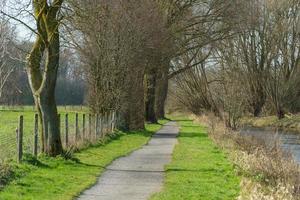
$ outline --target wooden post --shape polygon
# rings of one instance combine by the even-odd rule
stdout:
[[[107,111],[105,114],[105,126],[106,134],[110,133],[109,132],[109,125],[108,127],[109,123],[109,114]]]
[[[103,136],[105,136],[105,131],[106,133],[105,126],[105,112],[102,116],[102,126]]]
[[[108,123],[109,121],[108,126],[109,132],[112,133],[112,113],[110,110],[108,117],[109,115],[108,119]]]
[[[89,137],[88,135],[90,141],[92,138],[91,139],[92,133],[92,123],[91,125],[92,121],[92,117],[90,113],[88,116],[89,130]]]
[[[61,116],[62,115],[58,114],[58,123],[59,133],[61,133]]]
[[[108,135],[110,131],[109,128],[109,112],[107,112],[106,115],[106,131]]]
[[[75,122],[75,140],[77,141],[79,137],[79,126],[78,117],[78,113],[76,113]]]
[[[103,115],[101,115],[100,120],[100,134],[102,138],[104,136],[103,123]]]
[[[106,121],[107,125],[106,124],[107,127],[107,132],[110,132],[110,112],[107,112],[106,117],[106,119],[107,123]]]
[[[82,123],[82,134],[83,140],[85,138],[85,134],[86,124],[86,116],[87,115],[83,114],[82,119],[83,120]]]
[[[98,133],[99,123],[99,116],[100,115],[96,114],[95,119],[95,139],[97,140]]]
[[[113,110],[112,117],[112,121],[111,126],[112,132],[114,132],[115,124],[115,116],[116,118],[115,113]]]
[[[34,121],[34,139],[33,154],[36,158],[37,157],[38,151],[38,114],[35,114]]]
[[[19,164],[22,160],[23,152],[23,116],[21,115],[19,119],[19,123],[18,127],[16,131],[17,133],[17,152],[18,154],[17,161]]]
[[[44,126],[45,136],[45,142],[44,140],[45,145],[44,143],[45,148],[48,148],[49,140],[48,140],[49,126],[49,121],[48,120],[45,122],[44,123],[45,128]]]
[[[66,147],[68,147],[69,133],[69,125],[68,118],[68,114],[66,114],[65,117],[65,143]]]

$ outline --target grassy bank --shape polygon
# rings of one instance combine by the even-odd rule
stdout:
[[[127,154],[147,143],[151,135],[161,127],[160,125],[146,125],[146,131],[130,133],[119,133],[113,138],[109,139],[103,144],[99,144],[75,154],[73,160],[66,160],[62,158],[53,158],[41,157],[38,162],[31,161],[14,167],[14,173],[15,179],[0,192],[0,200],[33,200],[37,199],[50,200],[69,200],[73,198],[83,190],[94,184],[98,176],[104,171],[105,167],[115,159],[119,157]]]
[[[189,120],[179,120],[178,122],[181,126],[180,136],[178,137],[179,143],[175,148],[172,161],[166,168],[167,171],[165,183],[163,191],[153,196],[152,200],[214,200],[218,199],[223,200],[230,200],[234,199],[238,196],[240,180],[235,174],[233,166],[228,160],[223,152],[217,147],[213,143],[208,137],[206,130],[201,126]]]
[[[282,129],[288,131],[299,132],[300,134],[300,114],[295,114],[297,115],[286,115],[286,117],[282,119],[279,120],[276,116],[270,116],[254,118],[255,117],[246,117],[241,120],[242,125],[248,125],[256,127],[265,128],[277,128]]]
[[[226,151],[231,161],[235,164],[237,173],[242,177],[240,199],[247,200],[257,199],[300,200],[300,168],[293,158],[293,156],[286,149],[282,148],[280,141],[275,139],[273,140],[263,140],[253,137],[239,134],[239,133],[225,127],[224,122],[219,120],[211,115],[207,116],[197,117],[198,120],[207,125],[210,138],[222,149]]]

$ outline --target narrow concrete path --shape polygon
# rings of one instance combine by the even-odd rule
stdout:
[[[147,145],[125,157],[120,158],[116,160],[110,165],[108,166],[106,170],[99,179],[96,185],[84,192],[78,199],[81,200],[147,200],[152,194],[160,191],[163,185],[164,177],[164,166],[171,161],[173,149],[177,141],[176,137],[179,131],[178,125],[174,122],[170,122],[154,135]]]

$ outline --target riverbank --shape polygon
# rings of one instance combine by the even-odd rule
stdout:
[[[241,119],[241,126],[251,126],[260,128],[271,129],[278,129],[299,134],[300,134],[300,114],[295,114],[297,115],[286,115],[286,117],[279,120],[276,116],[256,117],[258,118],[252,117],[245,117]]]
[[[238,199],[241,200],[264,199],[268,200],[269,199],[299,200],[300,194],[300,168],[290,153],[285,151],[282,147],[279,140],[271,140],[267,143],[254,137],[239,134],[239,133],[225,127],[223,122],[212,116],[201,116],[196,119],[208,127],[209,136],[219,148],[226,152],[231,162],[234,163],[237,173],[242,177],[241,186],[241,192]]]

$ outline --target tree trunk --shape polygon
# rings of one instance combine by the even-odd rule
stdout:
[[[144,130],[145,128],[145,118],[144,113],[145,109],[144,98],[144,70],[139,70],[139,71],[135,77],[131,82],[132,82],[131,90],[129,91],[130,97],[129,112],[130,116],[129,119],[129,130],[135,130],[133,131],[140,130]]]
[[[280,107],[278,108],[277,109],[277,115],[278,119],[283,119],[285,116],[285,114],[282,108]]]
[[[144,94],[144,74],[145,72],[144,67],[138,67],[131,70],[130,73],[126,79],[125,90],[123,98],[122,96],[121,104],[119,120],[120,120],[119,125],[120,130],[129,131],[145,130],[145,118],[144,111],[145,113]]]
[[[151,69],[147,75],[146,76],[146,97],[145,106],[146,110],[145,111],[146,121],[150,122],[151,123],[156,123],[158,122],[157,119],[155,107],[155,100],[156,90],[157,74],[156,69]]]
[[[60,7],[62,3],[62,0],[53,1],[53,7],[42,6],[44,4],[33,4],[35,10],[35,14],[39,15],[37,24],[39,33],[27,59],[27,72],[28,78],[40,119],[41,125],[42,151],[50,156],[56,156],[62,153],[62,143],[61,143],[59,122],[56,103],[55,100],[55,91],[59,61],[60,51],[59,22],[56,18]],[[41,65],[44,61],[42,60],[45,54],[45,63],[43,67]],[[44,16],[41,19],[40,16]]]
[[[263,106],[265,105],[266,100],[266,96],[264,86],[262,85],[263,83],[263,78],[261,78],[262,74],[261,73],[263,72],[258,72],[254,74],[256,75],[250,75],[250,77],[254,77],[254,80],[251,81],[250,90],[251,96],[250,101],[251,101],[250,103],[254,117],[259,117],[260,113],[261,114]]]
[[[253,113],[254,117],[259,117],[262,111],[262,106],[258,105],[256,105],[255,107],[254,105],[253,111],[254,109]]]
[[[58,32],[56,36],[54,34],[52,42],[47,49],[47,60],[45,68],[46,71],[44,75],[42,80],[37,81],[39,76],[35,76],[31,69],[34,68],[33,63],[29,61],[28,70],[28,74],[30,83],[35,99],[36,106],[39,113],[41,125],[42,135],[42,151],[50,156],[54,156],[58,155],[62,153],[62,145],[60,135],[60,129],[59,125],[57,107],[55,99],[55,92],[57,72],[59,64],[59,37]],[[36,85],[38,81],[41,84]]]
[[[266,99],[265,95],[263,91],[263,89],[258,89],[258,91],[256,91],[256,95],[254,97],[252,105],[253,111],[254,118],[255,117],[259,117],[262,111],[262,109],[265,104]]]
[[[169,85],[168,80],[167,78],[166,80],[164,80],[162,87],[159,93],[159,96],[157,98],[156,110],[156,114],[158,119],[165,119],[165,106],[168,94],[168,89]]]
[[[168,92],[168,69],[168,65],[166,66],[164,66],[164,68],[158,76],[159,76],[157,81],[156,92],[156,98],[155,96],[156,101],[155,105],[156,111],[156,115],[158,119],[164,119],[165,117],[165,103],[167,98]]]

